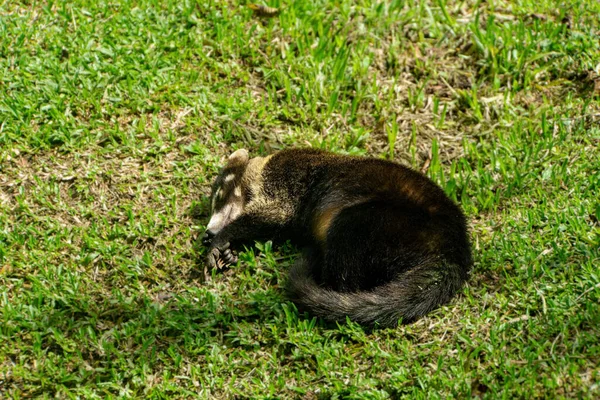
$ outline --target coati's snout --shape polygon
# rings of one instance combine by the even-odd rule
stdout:
[[[226,226],[238,217],[242,213],[244,205],[244,199],[241,184],[242,178],[249,162],[249,155],[246,149],[239,149],[230,155],[228,159],[227,164],[215,180],[212,186],[211,201],[211,217],[207,227],[206,234],[209,239],[213,237]]]

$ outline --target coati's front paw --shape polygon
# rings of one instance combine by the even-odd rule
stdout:
[[[210,268],[216,268],[221,269],[229,265],[234,264],[238,261],[238,257],[233,253],[229,247],[231,243],[228,242],[220,246],[216,246],[212,243],[209,250],[207,260]]]

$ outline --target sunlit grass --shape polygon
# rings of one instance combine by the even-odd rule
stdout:
[[[0,3],[0,392],[8,397],[271,398],[444,398],[476,396],[491,398],[594,398],[600,396],[600,273],[600,112],[599,101],[600,45],[598,41],[600,3],[593,1],[510,1],[270,2],[281,11],[275,18],[260,19],[242,2],[163,1],[115,2],[78,1]],[[258,243],[240,253],[240,263],[224,274],[204,273],[203,249],[193,245],[195,236],[205,229],[208,186],[226,155],[239,146],[261,155],[292,146],[315,146],[343,153],[391,158],[425,172],[462,206],[470,220],[476,266],[468,286],[452,303],[413,324],[395,329],[368,331],[354,324],[331,325],[298,313],[282,294],[285,272],[295,257],[295,247]]]

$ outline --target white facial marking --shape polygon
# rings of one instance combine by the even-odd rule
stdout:
[[[215,234],[219,232],[226,226],[242,214],[243,209],[240,204],[235,204],[235,203],[226,205],[216,213],[212,215],[210,220],[206,228],[207,230],[211,230]]]
[[[207,226],[207,230],[210,230],[216,233],[222,229],[223,215],[222,213],[215,213],[211,218]]]
[[[241,187],[237,186],[238,187],[235,187],[234,191],[234,195],[237,197],[241,197],[242,194]]]
[[[236,176],[232,173],[230,174],[229,174],[225,177],[224,182],[228,183],[228,182],[232,181],[235,177]]]
[[[230,206],[225,206],[218,212],[212,215],[210,220],[207,226],[207,230],[210,230],[217,234],[227,223],[228,217],[230,213]]]
[[[242,213],[242,207],[236,205],[231,209],[228,220],[229,219],[228,223],[238,218]]]

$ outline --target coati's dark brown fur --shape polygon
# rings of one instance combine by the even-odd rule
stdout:
[[[394,326],[400,320],[410,322],[449,301],[467,279],[472,262],[465,218],[459,207],[448,198],[440,187],[421,174],[398,164],[378,159],[343,156],[312,149],[293,149],[279,152],[269,157],[250,159],[245,149],[234,152],[213,185],[212,202],[212,216],[207,228],[206,243],[210,245],[208,261],[212,267],[234,262],[236,258],[229,248],[230,244],[256,239],[292,239],[308,248],[303,258],[290,270],[287,292],[300,309],[329,320],[343,321],[347,318],[366,325]]]

